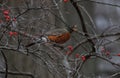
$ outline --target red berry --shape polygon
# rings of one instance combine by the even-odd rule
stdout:
[[[3,13],[5,14],[3,15],[8,15],[9,14],[9,10],[5,10]]]
[[[10,19],[10,16],[6,15],[5,16],[6,19]]]
[[[110,52],[108,51],[107,50],[106,55],[110,55]]]
[[[10,36],[14,36],[19,35],[17,34],[19,33],[10,31],[9,34]]]
[[[12,36],[13,34],[12,30],[11,32],[10,30],[9,35]]]
[[[6,21],[10,21],[10,16],[8,15],[3,16],[5,17]]]
[[[85,58],[87,57],[83,56],[81,57],[82,61],[85,61],[87,59]]]
[[[73,46],[68,46],[68,49],[71,51],[73,51]]]
[[[18,35],[18,33],[17,32],[13,32],[13,35]]]
[[[117,56],[120,56],[120,53],[118,53]]]
[[[70,0],[63,0],[65,3],[69,1]]]
[[[81,57],[79,56],[81,55],[77,53],[75,56],[77,58]]]
[[[6,18],[6,21],[10,21],[10,19]]]
[[[16,18],[13,18],[13,21],[16,21]]]

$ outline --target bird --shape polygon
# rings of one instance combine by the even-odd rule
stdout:
[[[51,30],[47,32],[39,38],[34,42],[33,42],[25,46],[28,47],[29,47],[35,44],[40,43],[44,43],[51,42],[59,44],[63,44],[69,40],[71,36],[71,34],[72,32],[77,30],[77,26],[76,25],[72,25],[74,26],[62,28],[58,28]]]

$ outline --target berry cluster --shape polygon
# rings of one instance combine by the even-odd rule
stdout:
[[[10,11],[8,10],[3,10],[3,13],[6,21],[10,21],[11,17],[9,15]]]
[[[71,55],[72,51],[73,53],[73,46],[69,45],[67,48],[70,50],[66,52],[66,56],[67,54],[68,56]],[[86,60],[86,56],[82,55],[81,57],[79,53],[76,53],[75,56],[77,58],[81,58],[82,61],[85,61]]]
[[[9,36],[17,36],[18,34],[19,33],[15,32],[10,31],[9,34]]]

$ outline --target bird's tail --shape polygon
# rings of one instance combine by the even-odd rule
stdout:
[[[31,43],[25,46],[25,47],[29,47],[36,44],[36,42],[32,42],[34,43]]]

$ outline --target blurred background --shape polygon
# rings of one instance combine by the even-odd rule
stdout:
[[[71,78],[73,77],[68,77],[64,67],[60,66],[62,65],[62,60],[64,61],[65,54],[65,50],[54,49],[54,47],[50,45],[35,45],[29,48],[30,52],[26,54],[24,46],[34,41],[34,39],[25,36],[20,34],[21,35],[10,37],[9,34],[9,30],[5,30],[2,26],[3,25],[7,25],[8,23],[5,19],[3,14],[3,10],[1,9],[10,10],[10,12],[9,17],[13,18],[18,15],[21,15],[15,20],[17,21],[12,21],[12,23],[10,26],[13,30],[18,29],[16,30],[22,31],[31,35],[33,35],[36,37],[40,37],[41,34],[43,34],[48,31],[53,29],[58,28],[69,26],[77,25],[79,31],[82,32],[82,28],[80,19],[75,9],[72,5],[69,0],[66,3],[65,0],[11,0],[0,0],[0,20],[2,20],[2,23],[0,25],[0,39],[0,49],[4,52],[7,59],[7,63],[9,72],[28,73],[32,74],[30,75],[31,76],[17,75],[13,75],[9,73],[8,74],[8,78],[32,78],[32,75],[36,78]],[[120,25],[119,27],[120,21],[120,13],[119,15],[120,9],[120,1],[118,0],[74,0],[76,1],[83,16],[88,33],[92,36],[94,36],[102,34],[110,34],[119,33]],[[83,66],[80,72],[78,73],[82,74],[76,78],[119,78],[120,76],[120,67],[113,65],[107,61],[104,60],[99,58],[94,57],[92,58],[87,60]],[[118,54],[120,50],[119,35],[115,36],[113,36],[102,38],[97,38],[95,41],[96,53],[101,53],[101,49],[104,48],[110,55],[109,57],[103,56],[104,57],[116,63],[120,64],[120,58],[119,56],[115,56],[115,54]],[[86,54],[90,51],[93,46],[88,42],[84,43],[78,47],[70,57],[70,58],[73,62],[65,61],[70,63],[71,68],[75,69],[76,61],[75,54],[79,54],[82,55]],[[85,39],[85,37],[81,35],[76,33],[71,33],[71,39],[66,43],[62,45],[66,48],[65,49],[70,45],[74,46],[81,41]],[[2,54],[0,54],[0,74],[1,72],[0,78],[5,78],[5,70],[6,68],[5,63],[6,63]],[[28,11],[22,15],[21,14],[29,8],[31,8],[32,9]],[[19,50],[13,48],[16,48],[19,47]],[[113,77],[114,74],[119,74],[114,76]],[[4,33],[2,32],[7,31]],[[19,43],[20,40],[20,45]]]

